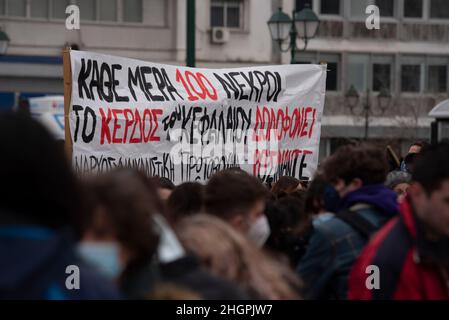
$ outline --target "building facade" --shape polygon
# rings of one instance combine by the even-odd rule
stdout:
[[[0,54],[0,106],[7,107],[17,100],[17,96],[26,97],[38,94],[63,93],[61,51],[68,45],[84,50],[171,64],[184,65],[186,50],[186,0],[0,0],[0,29],[8,35],[10,41],[6,54]],[[272,46],[266,23],[272,12],[271,0],[267,1],[244,0],[237,1],[196,0],[196,47],[197,67],[223,67],[268,64],[272,61]],[[80,10],[80,30],[68,30],[65,25],[67,5],[76,4]],[[225,34],[213,34],[213,30],[220,31]]]
[[[402,154],[412,140],[427,139],[430,135],[430,120],[426,113],[439,102],[448,98],[449,30],[449,1],[445,0],[196,0],[196,57],[198,67],[231,67],[283,63],[291,63],[289,53],[281,54],[271,39],[266,22],[279,6],[288,14],[309,4],[318,15],[321,21],[317,37],[310,41],[306,52],[297,52],[295,63],[328,63],[326,104],[322,124],[321,156],[326,156],[339,145],[353,139],[365,139],[366,133],[369,139],[390,142]],[[0,29],[11,39],[5,55],[0,54],[0,107],[9,108],[17,104],[20,98],[45,94],[63,93],[61,51],[66,45],[77,46],[79,49],[163,63],[184,65],[186,50],[186,0],[0,0]],[[67,30],[65,26],[66,6],[76,4],[80,9],[81,24],[79,30]],[[365,25],[366,7],[371,4],[377,5],[381,14],[380,30],[369,30]],[[346,94],[351,86],[359,93],[357,104],[349,104]],[[389,92],[392,96],[387,106],[381,104],[378,95],[381,90]]]
[[[317,37],[310,41],[307,52],[298,52],[296,63],[313,63],[328,62],[327,90],[323,121],[321,154],[326,155],[333,151],[339,144],[350,139],[365,139],[365,108],[369,109],[368,124],[368,138],[390,143],[400,152],[404,154],[413,140],[429,139],[431,119],[426,115],[439,102],[448,98],[449,56],[449,1],[440,0],[287,0],[282,3],[285,12],[289,12],[295,5],[300,8],[308,3],[318,15],[321,21]],[[368,16],[365,9],[370,5],[376,5],[380,12],[380,29],[369,30],[365,23]],[[349,104],[346,94],[352,85],[361,97],[355,106]],[[386,106],[380,103],[379,94],[382,89],[388,91],[392,97]],[[287,55],[282,55],[282,62],[286,63],[291,58]]]

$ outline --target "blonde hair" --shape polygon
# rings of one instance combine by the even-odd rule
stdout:
[[[180,240],[186,249],[198,256],[204,266],[208,268],[211,273],[234,282],[259,298],[266,299],[299,299],[298,291],[300,284],[299,279],[288,267],[274,260],[256,247],[243,235],[233,229],[230,225],[216,217],[205,214],[198,214],[181,220],[177,226],[177,232]]]
[[[186,288],[178,286],[171,284],[162,284],[157,286],[156,286],[154,290],[147,296],[148,299],[153,300],[202,300],[199,294]]]

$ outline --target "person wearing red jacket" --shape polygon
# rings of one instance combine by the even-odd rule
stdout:
[[[371,240],[361,253],[351,271],[348,284],[349,290],[348,299],[381,300],[393,299],[404,300],[432,300],[449,299],[449,147],[449,143],[441,143],[429,147],[422,151],[417,160],[413,174],[413,180],[408,192],[407,198],[401,203],[399,216],[389,221]]]

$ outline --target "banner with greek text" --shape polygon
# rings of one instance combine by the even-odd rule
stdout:
[[[131,167],[141,170],[150,176],[166,177],[176,183],[187,181],[204,181],[217,171],[232,167],[239,167],[265,181],[269,178],[275,181],[282,175],[293,176],[302,180],[310,179],[317,167],[321,124],[325,94],[326,65],[292,65],[264,66],[230,69],[206,69],[179,67],[80,51],[70,51],[71,81],[71,93],[70,106],[66,109],[69,117],[71,142],[73,146],[72,163],[77,173],[104,172],[117,167]]]

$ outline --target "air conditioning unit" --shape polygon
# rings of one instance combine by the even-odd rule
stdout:
[[[214,27],[212,28],[211,37],[211,42],[215,44],[223,44],[228,42],[230,37],[230,33],[228,29],[223,27]]]

